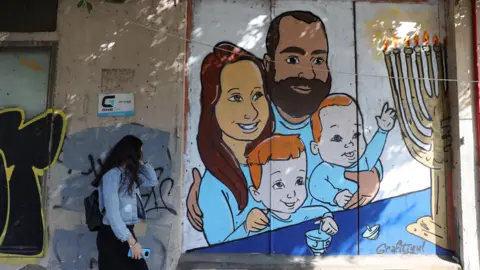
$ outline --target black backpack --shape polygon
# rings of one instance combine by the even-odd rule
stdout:
[[[93,231],[98,231],[103,224],[102,219],[103,221],[103,215],[105,211],[105,208],[102,213],[99,208],[99,196],[98,189],[95,189],[89,196],[84,199],[85,214],[86,218],[86,223],[90,231],[95,232]]]
[[[97,174],[94,159],[92,155],[88,156],[90,163],[91,167],[93,168],[92,172],[94,173],[95,177],[91,184],[92,186],[96,188],[91,194],[84,199],[85,215],[86,219],[86,223],[90,231],[95,232],[93,231],[98,231],[103,224],[103,216],[105,212],[105,209],[101,212],[99,208],[99,195],[98,190],[99,184],[97,178]],[[104,166],[99,158],[97,163],[101,166]]]

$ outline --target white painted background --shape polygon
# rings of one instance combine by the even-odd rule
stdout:
[[[187,116],[187,147],[184,166],[185,180],[183,204],[192,181],[192,168],[197,167],[203,175],[204,168],[199,155],[196,140],[200,109],[200,67],[204,56],[212,50],[212,46],[221,41],[230,41],[248,50],[261,58],[265,52],[265,38],[270,19],[286,11],[295,10],[308,10],[319,16],[325,23],[330,49],[328,62],[332,75],[332,93],[339,92],[347,93],[355,97],[355,60],[353,4],[349,1],[331,1],[277,0],[271,9],[269,0],[264,2],[248,0],[240,1],[216,1],[213,7],[211,1],[194,1],[189,63],[189,85],[188,94],[190,110]],[[356,30],[359,74],[358,80],[359,104],[364,116],[365,126],[373,131],[366,135],[368,142],[376,129],[375,117],[380,111],[386,100],[393,106],[384,60],[376,54],[382,43],[375,47],[372,41],[374,32],[386,31],[392,24],[401,26],[397,31],[409,33],[414,29],[431,33],[437,33],[444,28],[439,22],[440,15],[438,4],[380,4],[356,3]],[[387,198],[426,188],[430,185],[430,171],[411,158],[401,138],[398,122],[389,135],[381,160],[384,167],[384,177],[376,200]],[[207,245],[203,235],[192,228],[184,210],[183,215],[183,251]],[[372,23],[378,20],[380,27],[372,27]],[[443,41],[443,30],[439,39]],[[372,76],[385,76],[380,78]]]

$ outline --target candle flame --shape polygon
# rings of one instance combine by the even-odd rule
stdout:
[[[418,34],[415,34],[414,39],[415,46],[418,46],[419,44],[419,39]]]
[[[410,47],[410,37],[406,36],[408,37],[405,37],[405,45],[406,47]]]
[[[398,42],[399,44],[397,37],[393,37],[393,44],[394,48],[397,48],[398,46]]]
[[[434,42],[434,46],[437,46],[439,43],[439,39],[437,35],[434,35],[434,39],[433,37]]]
[[[427,31],[424,32],[423,41],[424,45],[429,45],[429,35]]]
[[[382,50],[385,51],[387,50],[388,46],[388,40],[385,39],[383,43]]]

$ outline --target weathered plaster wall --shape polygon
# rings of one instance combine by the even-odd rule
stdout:
[[[448,42],[455,46],[448,46],[448,54],[453,56],[449,62],[449,73],[454,81],[450,82],[451,89],[450,93],[452,114],[452,138],[454,138],[452,145],[453,149],[460,149],[454,152],[453,162],[454,192],[454,206],[456,210],[455,225],[459,234],[456,243],[457,250],[463,269],[477,269],[479,264],[479,253],[478,248],[479,244],[478,233],[479,208],[478,155],[478,136],[477,127],[478,115],[474,112],[478,104],[478,99],[474,73],[475,61],[474,53],[475,41],[473,37],[474,29],[472,9],[474,1],[465,0],[447,2],[448,18],[449,23],[447,29]]]
[[[58,48],[53,106],[68,115],[68,127],[63,151],[57,163],[49,172],[47,183],[48,187],[47,224],[49,229],[48,256],[35,262],[49,269],[89,269],[96,264],[95,233],[90,233],[84,223],[83,199],[91,191],[89,184],[93,178],[87,154],[92,154],[96,160],[123,134],[132,133],[140,136],[145,141],[146,157],[152,161],[154,166],[165,169],[159,180],[167,179],[161,186],[164,201],[168,209],[151,210],[147,213],[148,223],[137,226],[139,236],[144,247],[150,247],[153,253],[148,265],[153,269],[173,269],[180,254],[181,235],[180,204],[180,177],[183,146],[183,93],[186,16],[186,1],[161,0],[157,1],[134,1],[123,4],[108,4],[92,1],[94,8],[90,14],[84,9],[76,8],[76,1],[60,1],[57,33],[24,34],[2,33],[1,39],[8,41],[40,41],[47,40],[58,41]],[[97,118],[97,102],[99,92],[122,93],[135,93],[135,116],[126,118]],[[158,186],[156,190],[158,206],[163,206]],[[153,196],[148,203],[147,209],[154,206]],[[13,259],[6,259],[5,262],[20,262]],[[141,125],[122,125],[132,123]],[[10,269],[19,269],[18,265]]]

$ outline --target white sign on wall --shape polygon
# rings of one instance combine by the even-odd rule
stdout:
[[[115,94],[109,93],[107,94],[99,94],[98,105],[98,116],[101,117],[124,116],[134,116],[134,93],[119,94]]]

